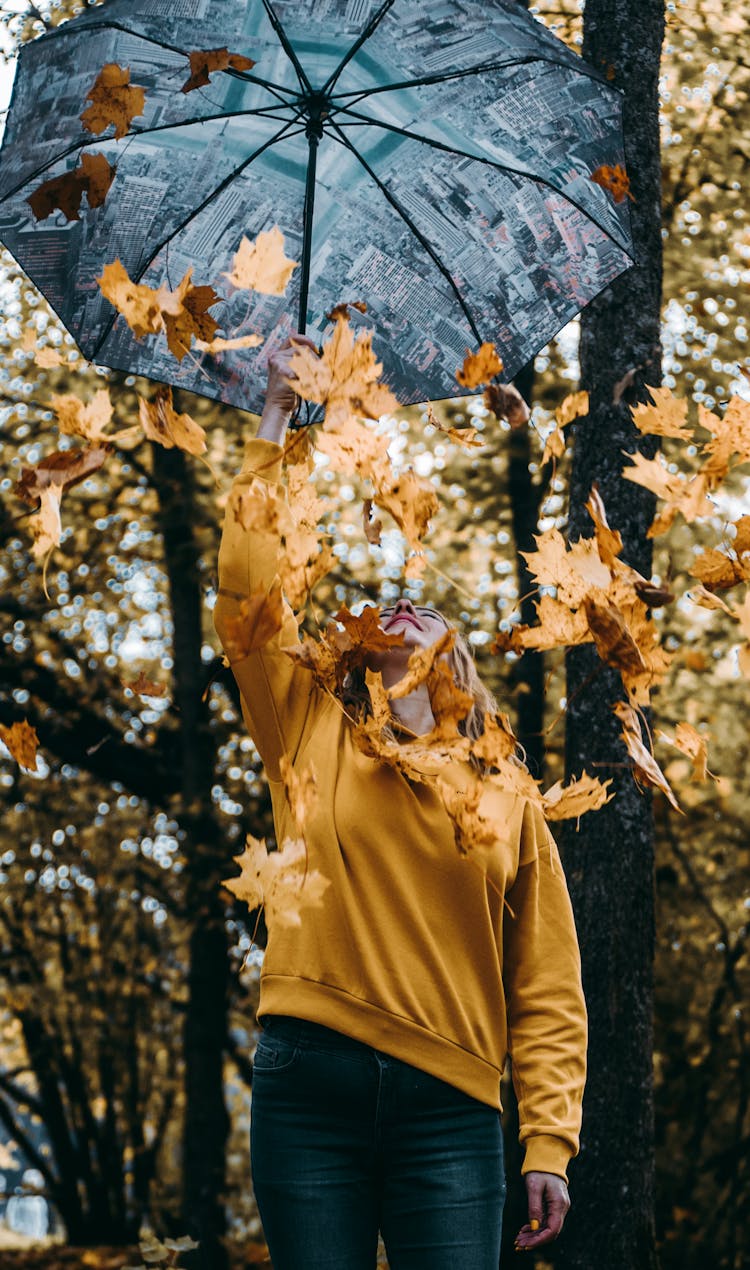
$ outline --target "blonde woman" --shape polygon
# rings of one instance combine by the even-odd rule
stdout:
[[[304,828],[310,864],[330,882],[319,907],[309,910],[298,927],[271,928],[264,961],[258,1017],[264,1029],[254,1062],[252,1149],[254,1187],[274,1270],[374,1270],[379,1230],[383,1234],[391,1270],[498,1270],[505,1182],[500,1114],[500,1079],[508,1052],[518,1098],[529,1220],[517,1236],[517,1248],[534,1249],[558,1237],[569,1205],[565,1167],[578,1148],[586,1047],[586,1015],[572,911],[556,846],[536,806],[488,783],[480,810],[499,827],[485,874],[457,852],[452,824],[430,779],[412,782],[392,766],[364,754],[354,741],[350,710],[317,689],[310,675],[282,651],[299,637],[289,609],[277,638],[232,666],[242,697],[244,718],[266,767],[278,840],[296,836],[279,769],[283,755],[300,771],[315,763],[319,799]],[[229,647],[229,622],[249,593],[274,584],[277,555],[267,536],[242,529],[229,501],[220,551],[216,630]],[[283,444],[295,397],[289,383],[291,341],[270,359],[268,389],[257,440],[249,440],[236,492],[258,479],[280,483]],[[403,597],[380,613],[383,630],[403,633],[403,645],[378,654],[376,665],[387,687],[402,678],[410,652],[435,643],[449,625],[439,611]],[[392,703],[394,735],[427,735],[435,724],[425,685]],[[478,736],[485,712],[493,708],[465,644],[459,643],[450,665],[475,702],[463,728]],[[362,684],[348,684],[352,699],[365,707]],[[468,773],[458,763],[450,776],[458,789]]]

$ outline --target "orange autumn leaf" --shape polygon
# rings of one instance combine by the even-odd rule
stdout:
[[[34,362],[42,369],[54,369],[68,364],[65,359],[56,349],[46,346],[34,352]]]
[[[613,166],[607,165],[602,165],[593,172],[589,179],[611,193],[616,203],[621,203],[627,196],[631,201],[636,202],[630,190],[630,181],[625,169],[622,165],[618,164]]]
[[[256,348],[263,344],[263,337],[257,334],[249,334],[247,335],[228,338],[218,337],[207,342],[201,339],[196,339],[196,348],[202,352],[206,352],[213,355],[223,352],[240,350],[248,348]]]
[[[288,840],[283,843],[281,849],[268,853],[264,841],[248,835],[244,853],[235,859],[241,870],[241,876],[222,881],[226,889],[253,908],[263,906],[268,926],[300,927],[301,913],[306,907],[318,907],[330,882],[317,870],[308,869],[306,845],[302,839]]]
[[[584,609],[598,654],[605,663],[618,669],[638,675],[646,668],[637,644],[619,608],[605,596],[600,598],[588,593],[584,598]]]
[[[21,766],[30,771],[38,771],[37,753],[39,742],[35,729],[25,720],[21,722],[16,722],[8,727],[0,723],[0,739],[9,751],[14,760]]]
[[[544,465],[553,458],[560,458],[566,450],[566,438],[563,430],[578,418],[587,415],[589,408],[589,395],[585,390],[566,396],[555,412],[555,426],[546,438],[542,460]]]
[[[475,354],[468,349],[462,366],[455,372],[456,381],[465,388],[472,389],[487,383],[503,370],[503,364],[495,349],[494,343],[484,342]]]
[[[33,505],[39,500],[43,492],[52,486],[58,487],[62,491],[76,485],[101,467],[110,451],[107,446],[99,445],[53,452],[33,467],[25,467],[21,469],[21,475],[14,488],[16,494],[28,504]]]
[[[299,264],[284,255],[284,236],[277,225],[270,230],[260,232],[252,242],[244,235],[233,259],[231,272],[223,274],[235,288],[253,290],[263,294],[280,296],[284,294],[294,271]]]
[[[37,221],[45,219],[58,209],[63,213],[68,221],[80,221],[80,207],[85,192],[90,209],[95,209],[103,204],[116,173],[103,154],[93,154],[88,152],[82,155],[78,168],[44,182],[26,199]]]
[[[339,317],[329,340],[325,342],[320,356],[307,346],[296,346],[291,359],[290,384],[303,399],[325,406],[325,428],[331,430],[347,423],[352,415],[376,419],[397,408],[398,402],[387,386],[378,380],[383,368],[372,351],[372,331],[363,329],[356,338],[348,320]]]
[[[373,505],[372,499],[368,498],[363,501],[362,517],[364,533],[367,541],[374,545],[381,546],[382,522],[379,518],[373,517],[372,510]]]
[[[497,633],[492,648],[493,652],[522,651],[528,649],[543,651],[590,642],[593,638],[586,619],[585,611],[581,608],[571,611],[567,604],[549,595],[544,595],[534,602],[539,624],[532,626],[518,624],[511,627],[510,631]]]
[[[690,439],[691,431],[687,425],[687,400],[676,398],[668,387],[652,387],[647,385],[649,392],[653,399],[653,404],[639,404],[632,408],[633,421],[642,434],[666,436],[682,440]]]
[[[205,311],[221,299],[211,286],[191,286],[192,270],[190,268],[174,292],[164,286],[157,289],[132,282],[119,259],[105,266],[97,281],[103,294],[124,317],[138,339],[165,331],[170,350],[180,361],[188,351],[192,337],[210,341],[218,327],[218,322]]]
[[[432,713],[435,719],[435,725],[426,738],[428,744],[445,741],[451,741],[459,736],[459,724],[465,720],[474,705],[474,698],[457,685],[452,668],[444,661],[438,660],[434,664],[427,678],[427,685]]]
[[[238,615],[226,618],[227,635],[225,641],[226,650],[231,662],[240,661],[266,645],[282,628],[284,615],[283,601],[280,583],[277,578],[269,591],[261,590],[253,592],[240,603]]]
[[[650,750],[643,743],[640,720],[636,709],[624,702],[618,702],[612,709],[623,725],[621,735],[633,764],[633,774],[637,784],[659,788],[673,807],[677,810],[681,810],[666,778]]]
[[[176,447],[197,456],[206,451],[206,435],[204,429],[185,413],[180,414],[174,410],[171,387],[160,387],[152,403],[139,397],[140,423],[147,438],[168,449]]]
[[[148,678],[142,669],[135,680],[120,680],[122,686],[137,695],[144,697],[148,697],[163,698],[167,693],[167,689],[166,685],[153,681]]]
[[[69,435],[78,435],[92,442],[105,442],[109,439],[103,431],[111,422],[114,411],[108,389],[99,389],[90,402],[86,403],[73,394],[51,394],[50,403],[55,414],[60,432]]]
[[[186,94],[209,83],[211,74],[217,71],[222,71],[230,68],[241,71],[251,70],[255,65],[255,61],[243,55],[229,52],[227,46],[220,49],[192,51],[189,55],[191,75],[181,88],[181,93]]]
[[[337,563],[330,542],[322,543],[320,534],[315,530],[302,526],[296,526],[286,532],[282,539],[282,550],[279,557],[278,568],[283,590],[292,608],[297,611],[303,607],[309,595],[317,584]]]
[[[121,67],[115,63],[108,63],[101,70],[86,97],[91,103],[80,116],[85,128],[97,136],[112,124],[115,128],[114,136],[119,139],[126,135],[133,119],[143,113],[145,104],[145,88],[130,83],[130,69]]]
[[[530,411],[528,405],[519,390],[512,384],[489,384],[485,389],[483,400],[485,407],[493,413],[498,420],[506,419],[513,431],[522,427],[530,420]]]
[[[611,572],[600,558],[596,539],[581,539],[568,548],[560,531],[554,528],[534,536],[537,548],[534,552],[521,552],[526,561],[529,571],[540,586],[554,586],[557,591],[557,598],[572,608],[579,605],[593,585],[605,590],[611,580]]]
[[[744,581],[750,580],[750,561],[746,562],[739,561],[716,549],[706,549],[692,561],[689,571],[692,577],[696,577],[708,590],[727,590]]]
[[[387,469],[373,473],[374,500],[378,506],[390,514],[404,534],[411,548],[418,551],[431,519],[436,515],[439,507],[436,491],[430,482],[418,476],[410,468],[394,476],[389,464]]]
[[[332,308],[326,315],[327,321],[334,322],[340,318],[349,319],[349,310],[352,309],[362,314],[367,313],[368,309],[367,304],[362,301],[341,302]]]
[[[485,443],[482,439],[477,440],[478,430],[474,427],[456,428],[443,424],[435,414],[432,406],[428,404],[427,409],[427,420],[429,424],[453,442],[463,448],[469,449],[482,447]]]
[[[498,842],[498,826],[495,819],[483,816],[480,811],[480,804],[485,791],[484,782],[474,775],[458,788],[441,777],[437,778],[436,785],[445,809],[453,824],[455,845],[462,856],[489,854],[495,850]]]
[[[471,754],[489,768],[500,769],[516,752],[518,744],[507,714],[500,712],[493,716],[485,715],[483,733],[471,743]]]
[[[600,494],[596,483],[594,483],[585,506],[595,526],[595,536],[600,557],[603,563],[609,568],[613,568],[622,549],[622,537],[618,530],[611,530],[608,523],[605,506]]]
[[[692,764],[691,781],[703,782],[711,775],[707,763],[708,735],[700,733],[697,729],[687,722],[677,722],[673,738],[662,730],[657,730],[656,735],[670,745],[676,748],[690,759]]]
[[[647,537],[655,537],[666,532],[680,512],[688,523],[714,514],[715,508],[706,496],[711,484],[704,470],[689,477],[681,472],[671,473],[661,451],[652,459],[646,458],[639,450],[633,453],[625,452],[632,465],[622,470],[622,477],[646,488],[665,501],[666,506],[656,518],[647,533]]]
[[[437,661],[451,651],[455,642],[455,630],[446,630],[435,643],[425,648],[417,648],[409,657],[407,669],[403,677],[386,692],[389,700],[400,699],[411,693],[415,688],[428,681]]]
[[[614,791],[610,792],[611,778],[603,782],[587,774],[585,769],[581,776],[571,780],[565,787],[561,779],[545,792],[542,799],[542,807],[546,819],[550,821],[569,819],[577,819],[588,811],[597,810],[614,798]]]
[[[367,654],[386,650],[404,645],[404,631],[392,635],[383,630],[380,624],[380,611],[377,607],[367,605],[359,615],[354,615],[343,605],[335,615],[335,620],[343,625],[347,639],[339,642],[340,651],[347,655],[347,671],[357,665],[364,665]]]

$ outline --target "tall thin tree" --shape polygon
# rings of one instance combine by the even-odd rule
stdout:
[[[653,823],[651,800],[635,788],[613,706],[624,695],[617,673],[602,667],[591,645],[568,650],[566,768],[569,777],[585,769],[601,778],[612,777],[616,799],[576,825],[567,821],[562,836],[563,855],[580,938],[590,1025],[589,1061],[581,1152],[571,1169],[572,1209],[554,1258],[557,1270],[651,1270],[655,1265],[653,1100],[653,964],[654,946]],[[584,506],[594,482],[598,485],[612,525],[623,535],[623,558],[649,577],[652,565],[651,544],[646,535],[653,515],[653,496],[621,478],[625,451],[655,449],[635,431],[627,405],[647,399],[645,387],[661,381],[660,317],[662,288],[661,199],[658,80],[665,20],[664,0],[586,0],[583,55],[624,92],[625,157],[634,200],[631,209],[637,263],[583,312],[581,334],[581,386],[590,392],[590,413],[575,426],[569,525],[570,542],[594,530]]]

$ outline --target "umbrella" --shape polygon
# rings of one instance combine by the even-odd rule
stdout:
[[[261,405],[267,356],[297,325],[321,342],[331,325],[327,315],[339,302],[365,302],[367,312],[352,311],[352,322],[369,327],[385,379],[403,403],[459,395],[454,373],[468,349],[491,340],[509,379],[580,310],[633,263],[627,200],[617,200],[596,174],[623,164],[622,94],[513,0],[125,0],[111,0],[25,46],[21,53],[0,164],[0,239],[47,298],[88,359],[252,409]],[[96,284],[104,266],[118,259],[136,282],[174,287],[192,267],[194,285],[217,284],[222,298],[210,312],[226,335],[262,335],[263,346],[173,357],[162,334],[138,340]],[[238,289],[225,279],[240,244],[275,226],[282,229],[286,255],[300,262],[283,297]],[[131,121],[93,136],[80,120],[93,84],[105,65],[142,92]],[[34,191],[83,164],[79,213],[30,206]],[[116,174],[105,198],[87,178],[92,155],[103,155]],[[190,53],[223,49],[225,69],[191,76]]]

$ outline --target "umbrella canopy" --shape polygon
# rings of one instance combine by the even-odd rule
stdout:
[[[326,314],[341,301],[367,303],[352,320],[371,328],[386,380],[403,403],[458,395],[455,373],[469,347],[493,341],[509,379],[582,308],[633,262],[628,205],[590,178],[603,167],[622,165],[621,93],[512,0],[272,0],[111,0],[22,49],[0,164],[0,239],[48,299],[88,359],[256,410],[261,404],[267,356],[298,325],[320,341],[331,324]],[[135,282],[175,287],[192,266],[194,284],[215,284],[223,297],[211,311],[225,335],[260,334],[263,346],[174,358],[162,334],[138,340],[99,289],[96,279],[117,258]],[[283,297],[235,289],[225,278],[241,240],[278,225],[284,234],[286,255],[300,262]],[[55,210],[37,220],[27,199],[43,184],[70,171],[89,155],[105,155],[116,176],[101,206],[81,206],[78,220]],[[94,80],[108,63],[126,68],[143,93],[141,109],[118,138],[110,126],[96,137],[80,121]],[[185,93],[191,51],[222,49],[236,56],[232,64]]]

